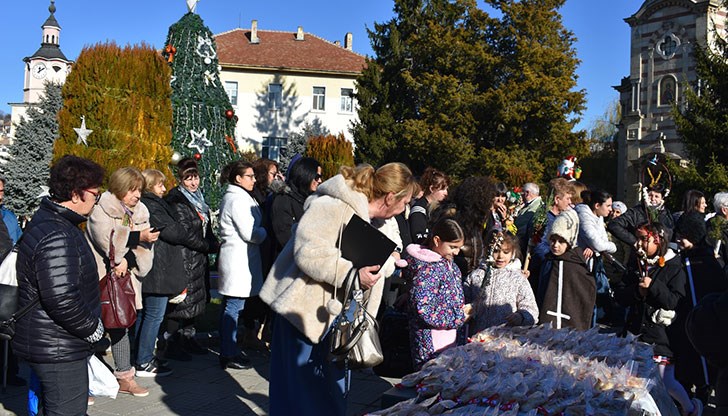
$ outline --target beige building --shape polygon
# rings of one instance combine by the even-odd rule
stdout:
[[[353,121],[357,120],[356,105],[353,95],[356,89],[355,80],[365,66],[365,57],[352,51],[352,33],[345,34],[343,47],[339,42],[330,42],[309,33],[305,33],[300,26],[296,32],[270,31],[258,30],[255,19],[249,29],[236,29],[215,35],[219,62],[221,67],[220,77],[238,117],[236,129],[236,141],[243,147],[255,148],[262,156],[277,160],[281,148],[285,146],[289,135],[300,130],[306,122],[322,125],[333,134],[343,133],[349,140],[353,140],[349,129]]]
[[[693,49],[695,45],[705,45],[713,38],[716,28],[720,34],[725,28],[726,10],[721,7],[721,0],[646,0],[633,15],[625,19],[631,28],[630,63],[630,73],[615,89],[619,91],[622,114],[618,137],[618,183],[617,198],[632,203],[637,202],[639,174],[646,161],[657,153],[672,159],[684,160],[686,155],[671,115],[672,103],[682,104],[684,91],[698,86],[699,82],[696,75]]]

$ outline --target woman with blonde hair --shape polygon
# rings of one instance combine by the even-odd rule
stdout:
[[[184,291],[186,284],[184,264],[182,258],[182,248],[188,237],[188,231],[178,220],[172,209],[162,198],[166,192],[166,177],[160,170],[148,169],[142,171],[146,184],[141,200],[150,212],[150,223],[155,229],[160,231],[159,238],[155,244],[155,254],[152,268],[142,282],[142,297],[143,309],[138,313],[135,331],[136,353],[136,374],[140,377],[159,377],[171,374],[172,370],[154,356],[154,350],[159,330],[170,298],[174,298]]]
[[[111,268],[120,276],[129,270],[133,275],[132,281],[137,297],[137,309],[142,309],[140,280],[151,270],[154,255],[152,243],[158,239],[159,233],[151,230],[149,220],[149,212],[141,200],[141,194],[145,187],[144,177],[138,169],[131,167],[125,167],[114,171],[110,177],[108,190],[101,195],[96,208],[89,217],[86,230],[86,236],[93,250],[98,268],[99,279],[103,278]],[[119,392],[141,397],[148,396],[149,390],[140,386],[134,381],[135,371],[131,361],[131,347],[129,337],[129,328],[107,329],[111,339],[111,349],[115,364],[115,373],[120,385]],[[113,243],[114,264],[110,264],[110,250]]]
[[[344,378],[347,372],[327,359],[330,341],[327,332],[335,315],[333,310],[327,312],[327,302],[333,298],[334,288],[342,285],[347,273],[353,266],[352,262],[341,256],[338,243],[340,231],[355,214],[376,227],[382,227],[385,220],[401,213],[409,202],[415,187],[415,180],[410,170],[402,163],[391,163],[376,169],[366,164],[355,167],[342,167],[339,174],[319,185],[315,193],[306,200],[304,213],[295,231],[276,261],[260,293],[261,300],[269,304],[275,314],[273,331],[269,395],[272,415],[292,414],[305,415],[345,415],[346,409]],[[374,265],[359,268],[360,282],[369,300],[367,310],[375,316],[380,303],[384,283],[382,277],[391,275],[400,256],[395,251],[382,266]]]

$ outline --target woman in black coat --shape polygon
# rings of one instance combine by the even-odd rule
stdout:
[[[698,399],[691,400],[684,388],[675,378],[675,363],[676,357],[667,334],[667,328],[672,322],[679,303],[685,295],[686,276],[680,256],[668,248],[668,231],[660,224],[646,224],[638,227],[635,233],[638,244],[636,261],[615,289],[615,298],[621,305],[630,307],[625,329],[638,336],[641,341],[654,345],[654,360],[657,364],[660,375],[671,397],[680,404],[684,414],[701,414],[703,405]]]
[[[210,220],[210,210],[199,188],[200,180],[197,162],[191,158],[184,158],[177,164],[179,185],[171,190],[164,200],[169,204],[182,227],[188,230],[188,237],[182,249],[182,256],[186,278],[186,295],[180,303],[169,305],[167,312],[167,328],[164,334],[165,340],[169,341],[170,337],[175,337],[167,346],[167,357],[186,360],[190,358],[183,353],[206,354],[207,350],[199,345],[195,340],[194,318],[204,313],[206,303],[209,299],[209,265],[208,254],[215,253],[219,250],[219,244],[212,231]]]
[[[155,254],[152,268],[142,281],[142,300],[144,308],[139,311],[135,329],[137,348],[136,364],[137,376],[161,376],[170,374],[171,370],[154,358],[154,350],[158,334],[169,300],[179,295],[185,290],[187,281],[182,254],[182,249],[187,241],[192,240],[191,233],[178,221],[175,213],[162,197],[166,191],[164,174],[159,170],[149,169],[142,172],[146,184],[141,200],[150,212],[150,223],[153,228],[160,231],[159,238],[154,245]]]
[[[275,195],[271,208],[270,219],[272,231],[276,244],[278,254],[291,237],[291,231],[293,224],[297,223],[303,214],[303,207],[305,199],[314,192],[322,181],[322,170],[319,162],[312,158],[305,157],[299,160],[290,168],[289,175],[286,181],[286,186],[283,191]]]
[[[93,253],[78,225],[84,223],[97,202],[103,177],[103,169],[94,162],[73,156],[63,156],[50,170],[49,192],[51,196],[41,200],[40,207],[26,228],[20,244],[16,262],[20,309],[40,298],[40,303],[31,308],[27,314],[18,320],[12,346],[17,356],[26,360],[40,381],[42,406],[46,414],[86,415],[88,392],[87,362],[93,352],[92,343],[100,340],[105,330],[102,323],[97,264]]]
[[[675,229],[676,240],[681,250],[681,255],[686,269],[686,296],[679,302],[675,321],[668,329],[668,335],[675,354],[679,359],[676,364],[676,377],[688,391],[696,386],[696,396],[705,402],[709,397],[718,371],[701,358],[687,338],[685,326],[688,315],[698,302],[708,294],[724,292],[728,287],[728,283],[720,265],[714,255],[712,247],[706,241],[707,231],[703,213],[696,210],[690,210],[683,213],[678,220]]]

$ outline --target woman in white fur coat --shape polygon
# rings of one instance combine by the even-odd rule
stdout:
[[[250,195],[256,182],[252,164],[242,161],[231,162],[223,171],[220,177],[228,183],[220,208],[220,236],[222,240],[218,263],[219,280],[218,291],[224,298],[221,313],[220,330],[221,344],[219,361],[221,368],[243,369],[249,367],[249,361],[240,355],[237,345],[237,337],[238,317],[244,306],[246,298],[257,295],[263,283],[262,263],[260,245],[268,235],[262,224],[262,213],[257,201]]]
[[[132,281],[136,292],[137,309],[142,309],[140,280],[148,273],[153,264],[153,242],[157,240],[160,232],[152,232],[149,223],[149,212],[145,205],[140,202],[141,194],[145,187],[144,177],[138,169],[126,166],[113,172],[109,180],[109,190],[101,195],[97,205],[89,217],[86,230],[86,235],[95,255],[100,279],[104,277],[110,268],[114,268],[118,274],[123,274],[129,269],[133,275]],[[129,328],[107,329],[111,339],[111,349],[115,364],[115,373],[120,385],[119,392],[141,397],[148,395],[148,390],[138,385],[134,380],[135,370],[132,366]],[[115,264],[110,264],[109,255],[112,229],[113,233],[114,258]]]
[[[388,219],[402,212],[410,200],[415,187],[414,176],[404,164],[390,163],[375,170],[369,165],[361,165],[355,168],[342,167],[341,173],[319,185],[316,192],[306,200],[303,215],[291,238],[277,259],[260,292],[261,299],[269,305],[275,314],[272,343],[269,393],[271,415],[346,415],[345,384],[345,370],[328,360],[330,341],[326,333],[337,311],[326,307],[333,298],[334,286],[340,287],[353,263],[342,257],[337,244],[341,230],[355,214],[367,221]],[[381,300],[384,282],[382,277],[391,275],[399,256],[395,251],[382,266],[367,266],[359,269],[361,284],[369,301],[366,309],[375,316]]]

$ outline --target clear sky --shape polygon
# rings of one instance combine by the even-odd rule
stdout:
[[[303,26],[304,30],[330,41],[343,40],[345,32],[353,32],[353,50],[364,55],[372,55],[366,28],[373,28],[374,23],[388,20],[392,16],[393,0],[342,1],[338,0],[200,0],[196,11],[215,34],[239,27],[248,28],[252,19],[257,19],[259,30],[278,30],[294,32],[298,26]],[[587,128],[594,119],[602,115],[607,107],[618,96],[611,86],[619,84],[621,78],[629,74],[629,26],[622,20],[638,10],[642,0],[567,0],[561,11],[565,26],[574,32],[578,40],[576,47],[578,56],[582,62],[577,72],[579,76],[579,88],[587,91],[587,108],[578,127]],[[159,48],[163,47],[169,26],[178,20],[187,10],[185,0],[128,0],[124,1],[92,0],[57,0],[55,16],[61,27],[61,49],[68,59],[75,60],[83,46],[113,40],[121,45],[145,42]],[[23,58],[32,54],[40,47],[41,35],[40,26],[48,16],[49,0],[3,1],[0,7],[1,22],[0,37],[3,41],[0,50],[0,111],[11,112],[7,102],[21,102],[22,96],[24,67]]]

